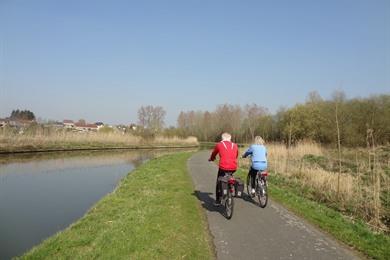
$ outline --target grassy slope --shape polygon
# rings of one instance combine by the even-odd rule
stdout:
[[[101,200],[80,220],[64,231],[48,239],[21,258],[28,259],[75,259],[95,258],[116,259],[180,259],[184,258],[199,259],[209,259],[214,257],[206,224],[196,199],[192,194],[193,188],[187,170],[186,162],[191,153],[179,153],[155,159],[141,166],[125,178],[114,192]]]
[[[356,249],[369,257],[376,259],[390,259],[390,240],[389,236],[379,233],[377,234],[370,230],[367,225],[360,221],[353,221],[344,216],[340,213],[321,204],[303,197],[301,192],[298,187],[293,187],[285,182],[282,178],[271,174],[269,181],[269,193],[271,197],[294,212],[298,215],[303,217],[320,228],[346,244]],[[238,170],[238,176],[245,180],[247,172],[243,169]]]

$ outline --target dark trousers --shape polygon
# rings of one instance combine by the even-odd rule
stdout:
[[[249,171],[248,175],[250,175],[251,179],[251,187],[254,188],[255,188],[255,180],[258,170],[256,170],[251,167]]]
[[[219,182],[218,183],[218,179],[219,177],[223,177],[227,174],[225,173],[232,173],[232,174],[236,171],[232,171],[230,170],[231,171],[224,170],[219,168],[216,182],[216,193],[215,191],[216,197],[216,202],[220,202],[221,200],[221,186]]]

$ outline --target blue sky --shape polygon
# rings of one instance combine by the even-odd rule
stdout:
[[[303,102],[310,91],[317,90],[323,98],[329,98],[334,90],[341,89],[350,97],[365,97],[375,94],[390,93],[390,1],[383,0],[291,1],[116,1],[35,1],[0,0],[0,117],[8,116],[13,108],[31,109],[37,116],[48,119],[85,119],[92,122],[124,123],[137,122],[137,109],[143,105],[161,105],[167,110],[167,125],[175,125],[178,113],[182,110],[212,110],[219,104],[227,103],[238,104],[256,103],[275,111],[281,106],[292,106],[296,103]]]

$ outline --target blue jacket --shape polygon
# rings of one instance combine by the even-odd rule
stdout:
[[[250,155],[251,155],[252,167],[253,169],[258,170],[263,170],[267,169],[267,150],[265,146],[263,145],[258,145],[254,144],[250,146],[244,154],[243,156],[244,158]]]

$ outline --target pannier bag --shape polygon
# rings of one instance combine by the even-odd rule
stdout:
[[[228,178],[225,176],[221,177],[218,177],[218,181],[221,188],[221,193],[222,195],[226,195],[227,194],[228,184]]]
[[[235,187],[235,196],[238,197],[242,197],[243,195],[244,187],[244,183],[240,178],[236,178]]]

